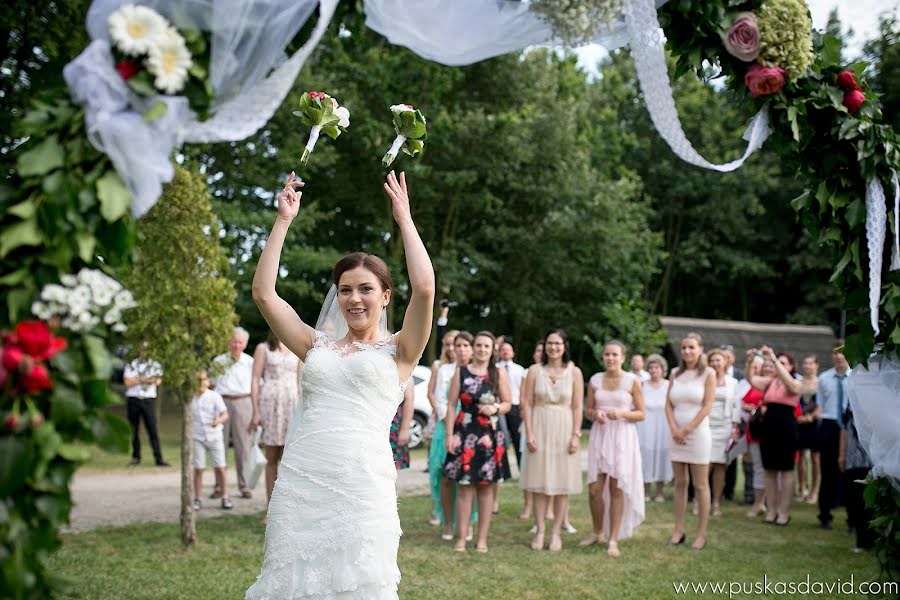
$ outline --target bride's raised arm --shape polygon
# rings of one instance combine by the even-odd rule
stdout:
[[[302,194],[299,190],[304,186],[303,182],[296,179],[295,173],[291,172],[286,181],[284,188],[278,197],[278,215],[259,260],[252,284],[252,296],[262,315],[277,337],[295,354],[304,361],[308,350],[313,346],[315,339],[315,330],[302,321],[294,309],[276,293],[276,284],[281,253],[289,226],[298,213]]]
[[[399,228],[405,251],[411,296],[398,338],[397,360],[399,364],[412,369],[420,358],[430,336],[435,292],[435,280],[433,267],[425,247],[417,231],[411,215],[408,192],[405,177],[405,173],[401,172],[399,180],[392,170],[383,186],[392,203],[393,216]]]

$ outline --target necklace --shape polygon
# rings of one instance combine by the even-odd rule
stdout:
[[[565,371],[565,368],[560,366],[561,367],[552,367],[556,372],[555,374],[550,372],[550,367],[544,367],[544,371],[551,383],[551,384],[555,385],[562,377]]]

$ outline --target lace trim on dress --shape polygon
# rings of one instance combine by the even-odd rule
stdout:
[[[396,357],[397,347],[396,338],[399,334],[399,332],[393,334],[387,337],[372,343],[368,343],[360,341],[354,341],[341,347],[323,332],[316,330],[313,348],[323,348],[331,351],[341,358],[347,357],[365,351],[377,351],[386,353],[392,357]],[[412,372],[405,381],[399,381],[399,389],[403,394],[412,378]]]

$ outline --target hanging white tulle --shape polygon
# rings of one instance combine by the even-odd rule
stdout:
[[[161,193],[162,184],[172,179],[173,171],[169,164],[171,152],[183,142],[237,141],[253,134],[269,120],[290,90],[303,64],[320,40],[333,15],[338,0],[94,0],[88,12],[87,29],[93,40],[87,49],[64,69],[64,76],[76,102],[84,106],[91,142],[101,151],[106,152],[134,197],[132,212],[138,218],[153,206]],[[214,90],[212,106],[216,114],[205,122],[198,122],[182,97],[160,97],[169,107],[169,113],[159,121],[144,122],[137,108],[143,100],[134,95],[115,71],[109,47],[108,16],[120,6],[129,3],[141,4],[156,10],[179,28],[196,28],[211,33],[210,81]],[[287,61],[283,50],[318,7],[320,12],[317,25],[307,42]]]
[[[861,444],[866,450],[873,464],[872,472],[875,477],[889,477],[895,487],[900,490],[900,406],[900,360],[896,357],[875,356],[869,359],[868,369],[861,367],[855,368],[849,376],[847,386],[848,396],[854,415],[854,421]]]
[[[561,41],[556,39],[550,26],[530,9],[528,2],[498,0],[365,0],[366,25],[387,38],[391,43],[409,48],[421,57],[450,66],[466,65],[511,52],[520,51],[534,45],[562,45]],[[623,20],[599,28],[594,41],[610,50],[629,43]],[[661,6],[667,0],[657,0],[656,5]]]

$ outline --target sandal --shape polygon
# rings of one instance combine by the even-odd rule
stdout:
[[[538,551],[543,550],[544,540],[544,532],[540,532],[536,533],[531,543],[532,550]]]
[[[558,552],[562,550],[562,541],[560,536],[556,535],[552,535],[550,544],[549,545],[549,550],[552,552]]]
[[[585,547],[605,542],[603,534],[599,534],[593,531],[588,537],[582,540],[579,544],[579,546]]]
[[[621,553],[619,549],[616,541],[608,541],[608,548],[607,553],[610,557],[617,558],[621,556]]]

